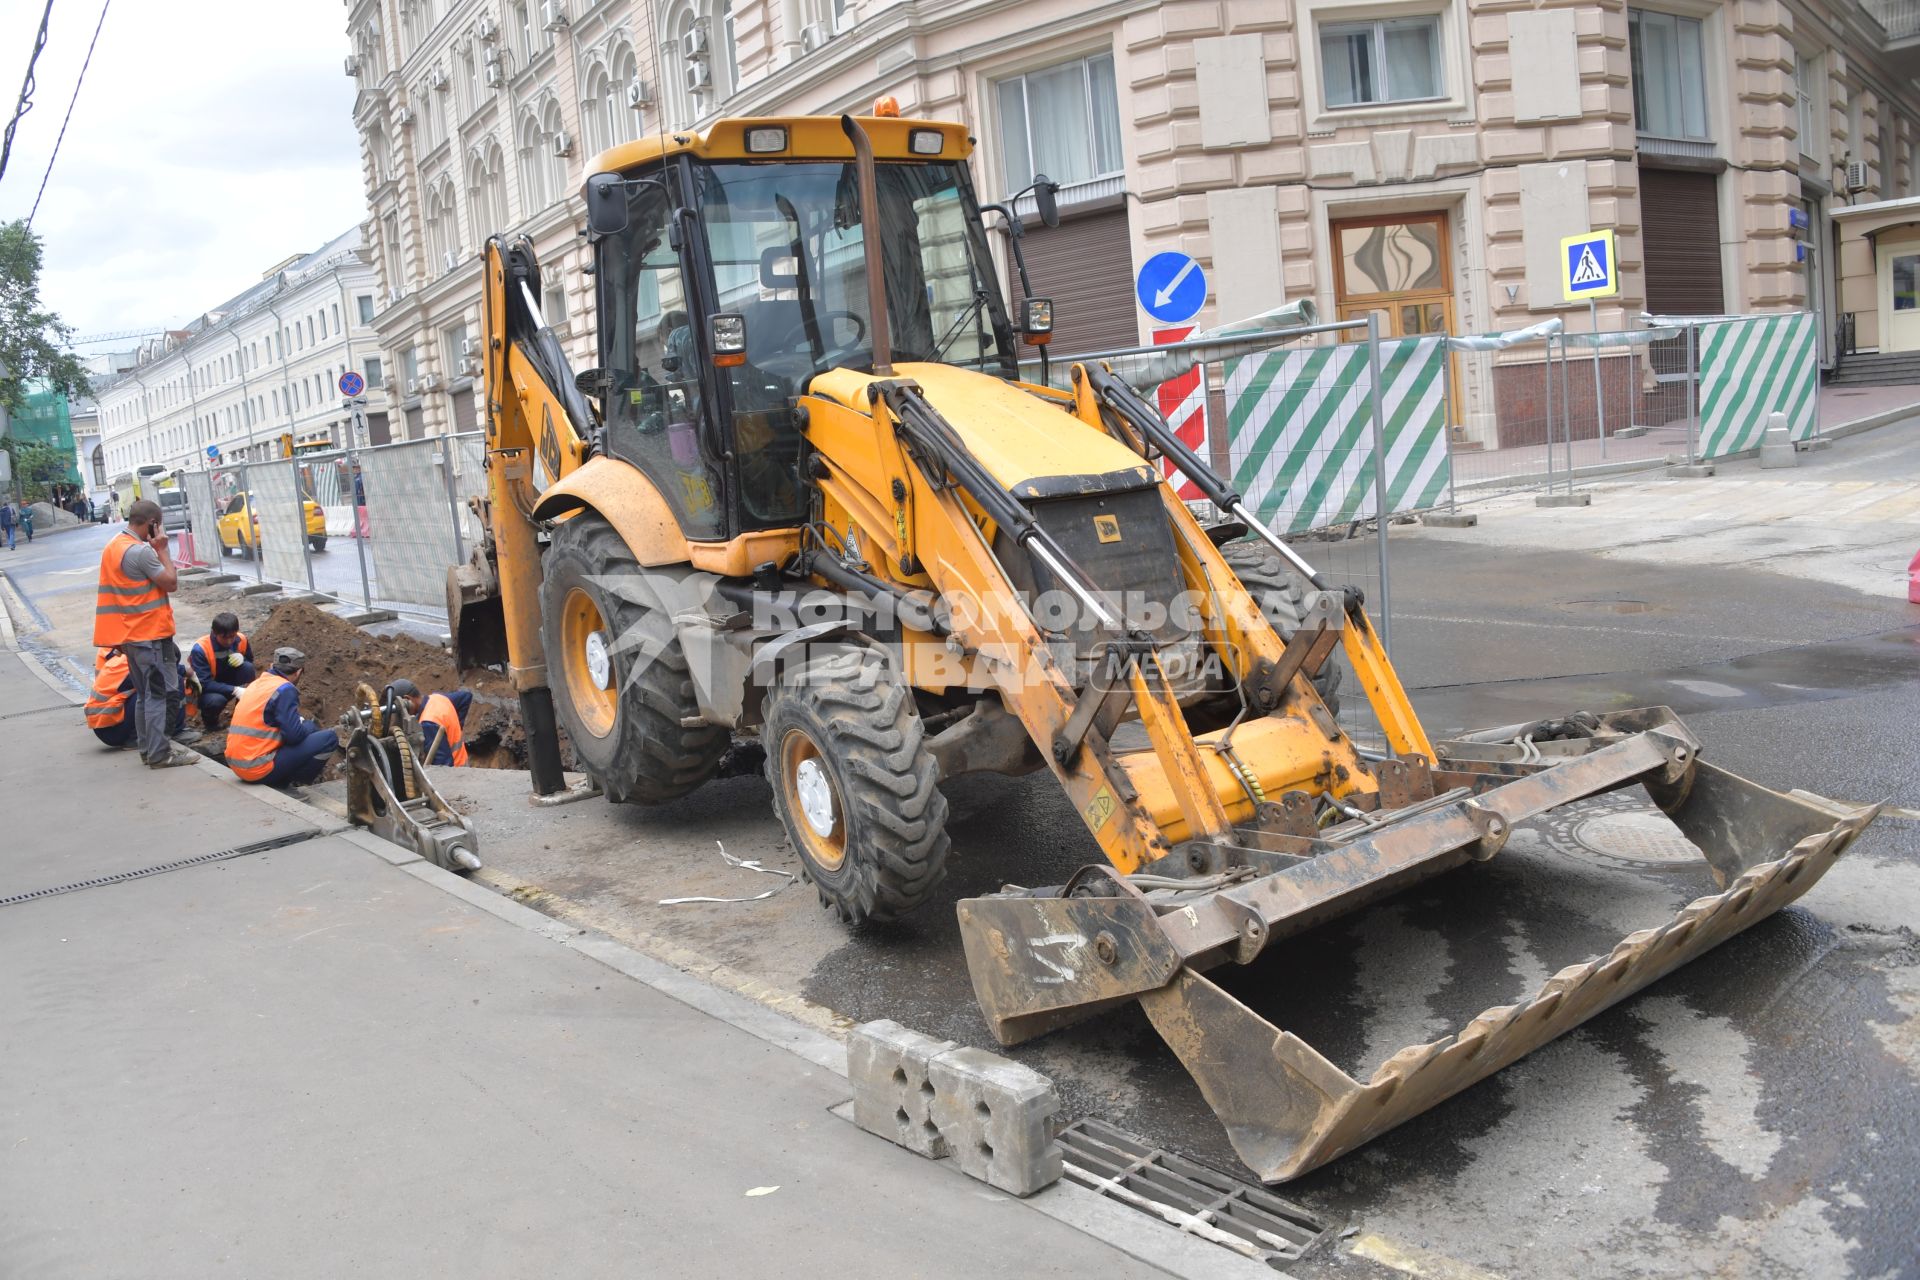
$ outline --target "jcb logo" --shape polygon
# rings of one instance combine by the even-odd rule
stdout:
[[[1103,544],[1120,542],[1122,538],[1117,515],[1095,515],[1093,521],[1098,539]]]

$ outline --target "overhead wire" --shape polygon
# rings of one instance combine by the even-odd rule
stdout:
[[[103,0],[102,7],[70,100],[38,191],[27,219],[27,224],[30,229],[49,179],[89,65],[111,0]]]
[[[47,1],[28,63],[14,114],[5,128],[4,140],[0,140],[0,178],[3,178],[19,121],[33,106],[32,98],[35,88],[34,70],[38,58],[46,43],[53,0]]]

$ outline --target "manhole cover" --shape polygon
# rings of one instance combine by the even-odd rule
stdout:
[[[1667,866],[1701,861],[1702,854],[1665,817],[1656,811],[1628,810],[1593,815],[1578,822],[1572,833],[1575,840],[1588,851],[1617,862],[1645,866]]]
[[[1620,614],[1642,614],[1652,611],[1654,606],[1645,600],[1623,599],[1609,600],[1576,600],[1564,602],[1559,606],[1564,610],[1576,612],[1594,612]]]

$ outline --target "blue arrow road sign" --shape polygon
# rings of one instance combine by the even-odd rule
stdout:
[[[217,460],[220,455],[220,449],[215,445],[210,444],[206,446],[206,456],[211,460]]]
[[[1136,292],[1140,305],[1156,320],[1165,324],[1177,324],[1193,318],[1204,305],[1207,289],[1205,274],[1195,259],[1183,253],[1168,251],[1153,255],[1139,270],[1136,281]]]
[[[362,375],[357,372],[350,370],[341,375],[338,384],[340,390],[345,396],[352,397],[360,395],[365,389],[365,383]]]

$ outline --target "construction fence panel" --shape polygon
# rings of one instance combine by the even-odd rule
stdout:
[[[294,459],[251,464],[247,469],[247,480],[251,487],[257,544],[265,576],[285,582],[308,583],[305,502]]]
[[[1382,341],[1377,350],[1381,391],[1377,427],[1371,347],[1358,343],[1262,353],[1226,362],[1225,382],[1228,447],[1234,484],[1254,512],[1277,529],[1295,533],[1368,521],[1379,512],[1376,433],[1385,446],[1384,497],[1387,515],[1430,509],[1444,501],[1450,480],[1446,427],[1446,340],[1440,336]]]
[[[486,459],[486,439],[484,431],[455,436],[453,488],[455,526],[459,533],[462,558],[482,539],[485,532],[479,518],[470,505],[470,499],[485,496],[487,492]]]
[[[214,495],[213,475],[207,471],[185,472],[180,479],[187,498],[194,562],[200,564],[211,564],[222,558],[217,526],[217,506]]]
[[[379,600],[422,606],[444,606],[447,568],[460,560],[459,545],[450,511],[448,470],[461,445],[458,438],[436,437],[366,449],[358,453],[367,509],[367,546]]]
[[[1691,424],[1684,415],[1677,419],[1666,419],[1667,399],[1652,371],[1653,351],[1683,336],[1677,328],[1561,334],[1555,344],[1557,351],[1554,407],[1557,415],[1559,448],[1554,452],[1550,485],[1568,489],[1626,467],[1688,457],[1691,446]]]
[[[1799,312],[1700,325],[1697,339],[1699,351],[1699,436],[1701,457],[1712,459],[1758,447],[1772,413],[1784,414],[1794,441],[1808,439],[1818,426],[1816,330],[1812,313]]]

